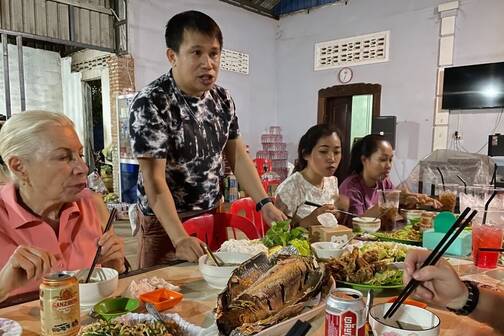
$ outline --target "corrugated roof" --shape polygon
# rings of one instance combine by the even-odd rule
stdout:
[[[277,19],[281,16],[294,12],[308,9],[340,1],[349,1],[347,0],[219,0],[239,7],[240,7],[255,13]]]

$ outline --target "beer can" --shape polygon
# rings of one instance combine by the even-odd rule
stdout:
[[[328,297],[326,306],[325,329],[325,336],[364,336],[366,323],[365,306],[362,293],[356,290],[347,288],[339,288],[332,291]]]
[[[45,336],[69,336],[78,335],[80,324],[79,285],[77,279],[73,276],[63,273],[53,273],[43,277],[39,292],[40,298],[41,334]]]

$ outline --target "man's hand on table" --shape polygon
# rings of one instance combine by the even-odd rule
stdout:
[[[453,309],[461,309],[465,304],[468,297],[468,291],[466,286],[460,279],[456,272],[446,260],[442,259],[434,266],[429,266],[419,269],[431,251],[412,249],[409,250],[405,260],[405,269],[403,281],[406,285],[412,277],[417,280],[422,282],[413,293],[423,300],[430,301],[443,306],[447,306]]]
[[[261,210],[262,217],[265,222],[269,225],[274,221],[276,221],[287,220],[288,218],[283,212],[276,207],[271,202],[264,205]]]
[[[189,236],[185,236],[187,237],[182,238],[175,243],[176,255],[177,259],[186,260],[190,262],[197,262],[200,256],[201,256],[205,253],[204,250],[205,243],[197,238]]]

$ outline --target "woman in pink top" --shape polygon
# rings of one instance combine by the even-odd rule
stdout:
[[[112,230],[102,235],[102,228],[108,217],[108,212],[101,199],[86,188],[86,180],[88,168],[82,158],[83,148],[74,129],[73,122],[62,114],[39,111],[17,113],[5,123],[0,131],[0,166],[12,181],[0,188],[0,292],[0,301],[13,294],[36,290],[42,276],[50,272],[81,269],[90,266],[98,245],[102,246],[99,263],[105,266],[114,268],[120,272],[124,271],[124,248],[122,240],[116,236]]]
[[[340,193],[347,196],[350,201],[350,206],[349,211],[361,216],[376,217],[381,213],[378,204],[378,189],[389,190],[395,188],[389,178],[390,172],[392,167],[393,149],[391,145],[383,136],[376,134],[370,134],[359,140],[352,147],[349,171],[352,174],[344,180],[340,187]],[[401,193],[401,204],[407,208],[412,208],[421,200],[424,205],[430,205],[436,208],[440,206],[439,202],[430,198],[425,195],[411,193],[404,189]]]

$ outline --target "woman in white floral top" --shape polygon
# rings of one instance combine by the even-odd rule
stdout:
[[[327,125],[320,124],[312,127],[301,137],[298,148],[298,157],[293,174],[280,184],[276,192],[276,205],[289,217],[293,220],[292,224],[307,227],[314,225],[334,226],[338,224],[337,217],[337,209],[348,210],[348,198],[339,195],[337,179],[334,175],[341,159],[341,141],[336,131]],[[319,208],[303,204],[307,200],[324,206]]]

